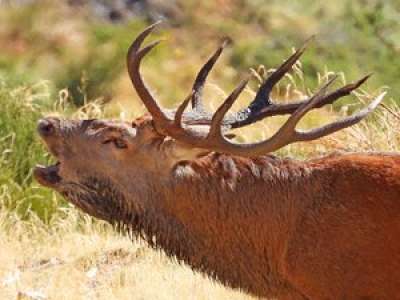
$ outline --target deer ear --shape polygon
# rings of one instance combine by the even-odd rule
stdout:
[[[153,123],[151,119],[144,119],[140,118],[132,122],[132,126],[131,130],[136,130],[136,136],[140,139],[144,140],[148,140],[160,138],[164,138],[164,136],[161,136],[155,129]]]

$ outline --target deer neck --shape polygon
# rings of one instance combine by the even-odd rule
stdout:
[[[217,154],[211,154],[206,157],[192,161],[183,162],[175,166],[168,177],[149,181],[147,193],[142,193],[142,200],[149,202],[138,216],[130,215],[123,221],[128,227],[144,235],[146,239],[153,247],[160,248],[168,255],[173,256],[189,264],[195,269],[202,271],[232,286],[244,288],[243,282],[253,282],[253,286],[246,287],[251,291],[264,284],[260,279],[278,283],[277,275],[283,267],[281,263],[285,254],[288,239],[296,221],[299,206],[305,205],[303,200],[308,193],[305,182],[309,172],[303,164],[270,156],[254,159],[243,159]],[[263,265],[253,257],[266,257]],[[299,189],[303,194],[299,198]]]

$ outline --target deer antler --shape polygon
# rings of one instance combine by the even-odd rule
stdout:
[[[369,75],[355,83],[347,85],[333,92],[326,94],[328,88],[336,78],[332,79],[327,83],[314,95],[309,99],[295,103],[287,104],[274,104],[270,99],[269,95],[273,87],[291,68],[305,50],[305,45],[298,50],[277,69],[261,86],[254,99],[248,107],[233,115],[224,117],[247,84],[248,79],[243,80],[233,92],[226,99],[213,116],[203,110],[201,98],[202,90],[207,76],[226,45],[226,40],[202,68],[197,76],[191,93],[176,110],[175,116],[171,117],[173,112],[161,109],[147,88],[139,72],[141,60],[158,42],[154,42],[144,48],[140,49],[142,43],[155,27],[157,23],[145,29],[135,40],[129,49],[127,58],[129,75],[139,96],[152,116],[156,129],[162,134],[170,136],[175,139],[192,146],[200,148],[243,156],[256,156],[275,151],[289,144],[296,142],[313,140],[328,135],[357,123],[374,110],[384,97],[385,92],[376,97],[368,106],[354,115],[318,128],[307,131],[296,131],[296,126],[303,116],[311,110],[332,103],[336,100],[348,94],[368,79]],[[290,117],[272,137],[262,142],[247,144],[237,144],[226,140],[222,132],[222,127],[227,125],[233,128],[249,125],[269,116],[292,113]],[[210,125],[209,132],[195,130],[188,125],[200,125]],[[184,112],[191,100],[193,111],[185,114]]]
[[[223,49],[228,45],[229,39],[225,38],[221,44],[215,52],[200,70],[197,76],[193,85],[192,90],[194,91],[192,101],[192,108],[198,110],[204,110],[202,100],[202,92],[207,76],[222,53]]]
[[[221,123],[230,128],[240,128],[261,120],[267,117],[279,115],[291,114],[308,100],[299,101],[286,104],[277,104],[272,101],[270,94],[274,86],[292,67],[304,52],[309,42],[312,38],[310,38],[274,72],[270,75],[260,87],[254,100],[245,108],[234,114],[227,115]],[[202,104],[201,93],[208,75],[217,60],[228,43],[229,39],[224,39],[221,45],[204,65],[199,72],[193,86],[194,96],[192,102],[192,107],[194,111],[187,113],[184,118],[186,125],[209,125],[212,118],[212,114],[204,110],[204,106]],[[338,99],[349,94],[365,82],[371,75],[370,74],[355,82],[344,86],[326,95],[323,100],[313,109],[319,108],[327,104],[331,104]]]

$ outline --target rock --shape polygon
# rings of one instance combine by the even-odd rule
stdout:
[[[143,17],[153,21],[163,19],[174,19],[180,15],[179,7],[176,0],[166,0],[162,1],[158,0],[117,0],[113,1],[101,0],[68,0],[69,5],[77,7],[86,7],[93,12],[95,16],[114,22],[121,22],[137,17]]]

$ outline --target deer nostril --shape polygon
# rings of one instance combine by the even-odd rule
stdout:
[[[43,136],[48,136],[54,133],[55,132],[55,128],[53,124],[48,120],[43,119],[38,122],[38,132]]]

